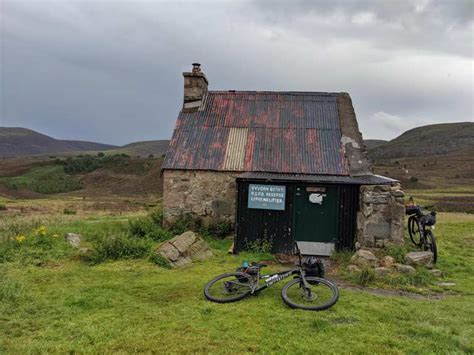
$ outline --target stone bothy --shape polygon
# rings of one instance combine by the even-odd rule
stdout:
[[[403,239],[403,219],[404,215],[403,194],[398,181],[372,173],[350,96],[346,93],[310,92],[228,91],[208,91],[208,81],[199,64],[194,63],[192,71],[184,73],[184,100],[162,168],[164,183],[163,203],[165,223],[170,223],[183,214],[190,214],[208,224],[227,222],[235,224],[235,251],[265,242],[276,253],[290,253],[295,240],[307,254],[328,255],[335,250],[353,249],[357,246],[378,247],[401,243]]]

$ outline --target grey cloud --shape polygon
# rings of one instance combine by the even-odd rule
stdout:
[[[5,0],[0,3],[1,20],[1,63],[0,124],[33,128],[60,138],[86,139],[121,144],[136,140],[169,138],[182,100],[182,71],[188,70],[191,62],[200,61],[210,80],[211,89],[347,91],[351,93],[364,135],[373,138],[392,138],[404,130],[421,124],[451,121],[472,120],[472,2],[419,2],[418,13],[414,13],[415,5],[408,1],[254,2],[212,2],[60,1],[42,2]]]

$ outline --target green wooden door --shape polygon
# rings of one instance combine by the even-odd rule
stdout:
[[[294,239],[299,242],[300,250],[303,246],[306,251],[301,250],[303,254],[322,255],[329,255],[333,252],[335,243],[337,236],[337,227],[338,209],[337,203],[338,199],[336,187],[320,186],[296,186],[294,201],[294,221],[293,225],[294,235]]]

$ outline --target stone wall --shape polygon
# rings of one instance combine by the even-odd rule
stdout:
[[[360,187],[359,211],[357,217],[357,241],[359,246],[364,247],[382,247],[395,244],[399,245],[403,243],[404,228],[403,221],[404,221],[405,209],[403,198],[404,194],[399,183],[391,185],[365,185]]]
[[[223,221],[233,223],[235,218],[236,198],[237,193],[236,188],[236,174],[228,172],[194,171],[177,170],[165,170],[163,174],[164,187],[163,204],[165,224],[168,224],[182,214],[191,214],[202,219],[205,224],[210,224]]]

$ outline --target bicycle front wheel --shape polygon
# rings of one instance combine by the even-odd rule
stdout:
[[[329,280],[315,277],[305,277],[308,284],[308,288],[305,288],[301,279],[299,278],[293,280],[287,283],[282,289],[281,293],[283,301],[289,306],[293,308],[297,308],[315,311],[319,311],[327,309],[334,305],[338,301],[339,293],[337,286]]]
[[[436,240],[434,235],[431,230],[426,230],[425,233],[425,239],[424,250],[433,252],[433,263],[434,265],[437,261],[437,249]]]
[[[416,216],[413,215],[409,217],[408,222],[408,230],[411,241],[417,246],[421,246],[420,235],[420,228],[419,223]]]
[[[209,282],[204,289],[204,295],[208,300],[219,303],[226,303],[238,301],[246,297],[251,293],[253,282],[252,276],[246,273],[236,272],[219,275]]]

